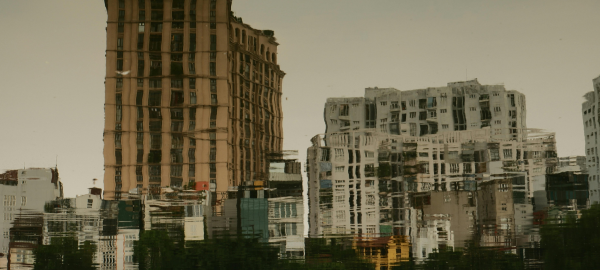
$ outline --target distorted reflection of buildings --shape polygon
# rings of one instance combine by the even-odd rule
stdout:
[[[476,80],[458,83],[449,83],[447,87],[408,91],[366,88],[365,98],[329,98],[325,106],[325,119],[328,132],[323,136],[315,136],[307,153],[307,165],[309,208],[309,235],[331,237],[346,234],[377,238],[389,234],[408,237],[414,259],[425,259],[429,253],[446,247],[465,248],[467,241],[476,241],[483,247],[496,247],[515,252],[537,238],[538,232],[533,229],[533,214],[538,195],[543,207],[546,199],[546,175],[557,171],[558,163],[554,134],[526,128],[525,96],[515,91],[506,91],[503,86],[481,86]],[[565,163],[574,166],[571,161],[567,159]]]
[[[238,186],[251,186],[267,180],[268,166],[267,153],[282,151],[283,144],[282,109],[281,105],[283,72],[278,65],[277,56],[278,43],[273,30],[260,30],[254,28],[232,13],[232,0],[215,1],[179,0],[126,1],[122,0],[103,0],[107,11],[104,152],[104,191],[107,199],[119,199],[137,187],[140,194],[153,193],[161,187],[181,187],[199,182],[210,185],[214,204],[222,204],[230,193],[236,194]]]
[[[600,76],[592,79],[593,90],[585,94],[584,97],[586,101],[582,103],[582,117],[584,128],[586,159],[587,173],[589,173],[590,179],[589,183],[590,197],[590,203],[600,203],[600,161],[598,149],[598,132],[600,128],[599,124],[600,118],[598,111],[600,108]]]
[[[43,212],[46,201],[52,200],[63,197],[63,188],[57,168],[28,168],[30,169],[8,170],[0,175],[0,198],[3,198],[3,205],[0,216],[4,218],[0,224],[0,229],[3,235],[0,239],[0,247],[4,255],[0,260],[0,267],[6,267],[8,262],[8,255],[13,257],[9,259],[14,265],[28,265],[31,261],[28,259],[31,254],[32,248],[39,244],[37,240],[26,240],[19,236],[27,228],[38,228],[40,219],[37,217],[28,217],[32,213],[39,213]]]
[[[37,206],[27,211],[21,208],[15,216],[14,227],[5,233],[8,256],[5,261],[16,267],[32,268],[35,261],[33,250],[42,245],[53,245],[59,239],[74,239],[81,247],[87,240],[96,246],[93,264],[100,269],[137,269],[137,265],[133,262],[134,242],[139,240],[141,232],[154,230],[165,231],[170,238],[176,241],[201,241],[210,238],[218,238],[225,235],[259,239],[263,244],[278,246],[280,258],[293,259],[302,259],[304,255],[302,177],[300,173],[301,165],[293,155],[281,154],[271,158],[270,169],[272,173],[264,184],[240,188],[233,198],[226,199],[219,205],[214,205],[213,192],[197,184],[184,190],[167,188],[161,188],[154,194],[141,194],[136,190],[132,190],[119,200],[103,200],[101,188],[90,188],[89,194],[80,195],[75,198],[62,198],[60,190],[44,189],[46,193],[57,195],[41,201],[42,196],[27,201],[27,206]],[[43,177],[28,171],[20,172],[16,171],[4,173],[2,180],[11,186],[18,187],[23,184],[34,186],[31,182],[34,176],[39,183],[44,183]],[[12,195],[6,195],[5,208],[14,204]],[[46,182],[61,189],[60,182],[48,178]]]

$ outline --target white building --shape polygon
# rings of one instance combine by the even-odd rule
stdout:
[[[2,253],[8,253],[9,241],[9,233],[14,221],[17,216],[21,214],[40,213],[44,212],[44,207],[47,202],[63,197],[63,189],[62,184],[59,179],[59,175],[57,169],[47,168],[30,168],[28,169],[10,170],[0,175],[0,198],[3,198],[3,208],[0,208],[0,219],[0,230],[3,234],[0,240],[0,248]]]
[[[329,98],[325,106],[325,113],[326,133],[332,133],[366,129],[379,132],[400,135],[419,136],[448,131],[475,130],[490,126],[492,138],[498,139],[523,141],[527,135],[525,95],[513,90],[506,90],[503,85],[482,85],[476,80],[449,83],[444,87],[433,87],[425,89],[402,91],[392,88],[365,88],[365,97],[349,98]]]
[[[529,137],[522,141],[498,139],[490,134],[490,128],[447,132],[421,136],[395,135],[380,132],[350,131],[313,137],[313,146],[308,149],[307,164],[309,207],[309,236],[328,236],[361,234],[368,236],[407,235],[415,248],[414,255],[420,258],[441,247],[464,246],[464,241],[469,239],[478,211],[474,202],[451,206],[443,206],[453,200],[450,195],[439,195],[445,192],[462,192],[461,200],[467,201],[471,198],[490,193],[495,188],[481,189],[485,183],[493,184],[498,189],[502,189],[501,199],[484,202],[498,211],[486,213],[487,226],[510,228],[513,238],[515,224],[522,228],[531,221],[533,197],[536,191],[543,191],[545,187],[545,174],[554,171],[557,164],[555,140],[552,133]],[[514,238],[503,239],[501,244],[495,232],[484,234],[483,244],[494,246],[506,243],[512,245],[516,243]],[[424,221],[417,218],[425,210]],[[460,243],[453,242],[456,234]],[[515,213],[518,209],[520,216],[516,218]],[[442,216],[453,212],[452,216]]]
[[[600,76],[593,80],[594,91],[589,92],[584,95],[586,100],[582,105],[582,114],[584,126],[585,145],[586,153],[586,162],[589,176],[590,204],[600,203],[600,160],[598,152],[598,132],[600,120],[599,112],[600,108],[599,100],[600,92]]]

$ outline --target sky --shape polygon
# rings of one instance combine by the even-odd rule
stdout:
[[[581,111],[582,95],[592,90],[592,79],[600,76],[600,15],[600,0],[555,1],[508,0],[502,1],[474,0],[438,1],[373,0],[233,0],[233,11],[253,28],[274,30],[278,43],[278,62],[286,74],[283,81],[284,149],[298,150],[303,161],[312,136],[324,132],[323,107],[327,97],[360,97],[367,87],[391,87],[402,90],[444,86],[449,82],[477,78],[481,84],[504,84],[507,90],[516,90],[527,95],[527,126],[555,132],[559,156],[584,155],[584,137]],[[22,1],[0,0],[0,80],[0,170],[28,167],[54,167],[57,162],[66,197],[86,193],[94,178],[100,179],[95,185],[102,187],[103,169],[102,148],[106,34],[106,11],[102,0],[28,0]]]

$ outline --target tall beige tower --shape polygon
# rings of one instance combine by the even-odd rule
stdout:
[[[106,76],[105,84],[104,175],[105,199],[118,199],[136,187],[141,194],[158,193],[161,187],[179,187],[188,186],[213,191],[213,205],[220,205],[222,200],[236,195],[238,190],[248,186],[259,188],[265,184],[268,170],[267,153],[281,152],[283,139],[281,97],[283,72],[277,64],[277,44],[273,31],[253,29],[231,13],[231,0],[105,0],[108,17],[107,25]]]

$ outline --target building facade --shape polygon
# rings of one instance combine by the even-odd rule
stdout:
[[[476,80],[448,83],[446,87],[432,87],[425,89],[402,91],[392,88],[365,88],[365,96],[358,98],[329,98],[325,106],[325,114],[326,133],[344,132],[350,130],[370,130],[397,135],[420,136],[450,131],[475,130],[490,126],[491,137],[496,139],[524,141],[527,137],[526,112],[526,104],[525,95],[513,90],[506,90],[503,85],[482,85]]]
[[[218,205],[240,186],[253,185],[255,181],[267,181],[268,173],[267,153],[281,151],[283,135],[282,130],[281,87],[284,74],[277,64],[277,44],[273,31],[254,29],[231,12],[232,0],[105,0],[107,12],[107,39],[106,62],[104,151],[105,165],[104,190],[106,199],[119,199],[122,194],[136,188],[143,194],[158,192],[160,187],[181,187],[199,182],[209,186],[214,195],[214,203]]]
[[[589,195],[590,203],[600,203],[600,161],[598,151],[598,131],[600,122],[600,105],[598,100],[600,96],[600,76],[592,80],[594,91],[589,92],[584,95],[585,101],[582,105],[582,114],[584,129],[586,156],[586,164],[589,175]]]
[[[313,146],[308,149],[307,164],[309,207],[309,235],[333,237],[343,235],[355,235],[370,237],[407,236],[410,241],[415,258],[425,259],[430,253],[445,247],[465,247],[476,231],[480,245],[494,247],[508,246],[516,247],[520,239],[530,237],[533,211],[534,195],[538,191],[545,193],[545,175],[555,171],[558,161],[553,133],[528,138],[523,141],[494,139],[489,126],[482,129],[446,132],[421,136],[393,135],[388,133],[357,131],[353,130],[313,137]]]
[[[43,212],[46,202],[63,197],[63,187],[60,181],[58,170],[53,168],[31,168],[29,169],[10,170],[0,175],[0,198],[3,198],[3,207],[0,211],[0,230],[4,236],[0,240],[0,245],[1,253],[7,254],[9,245],[9,233],[17,217],[20,217]]]

